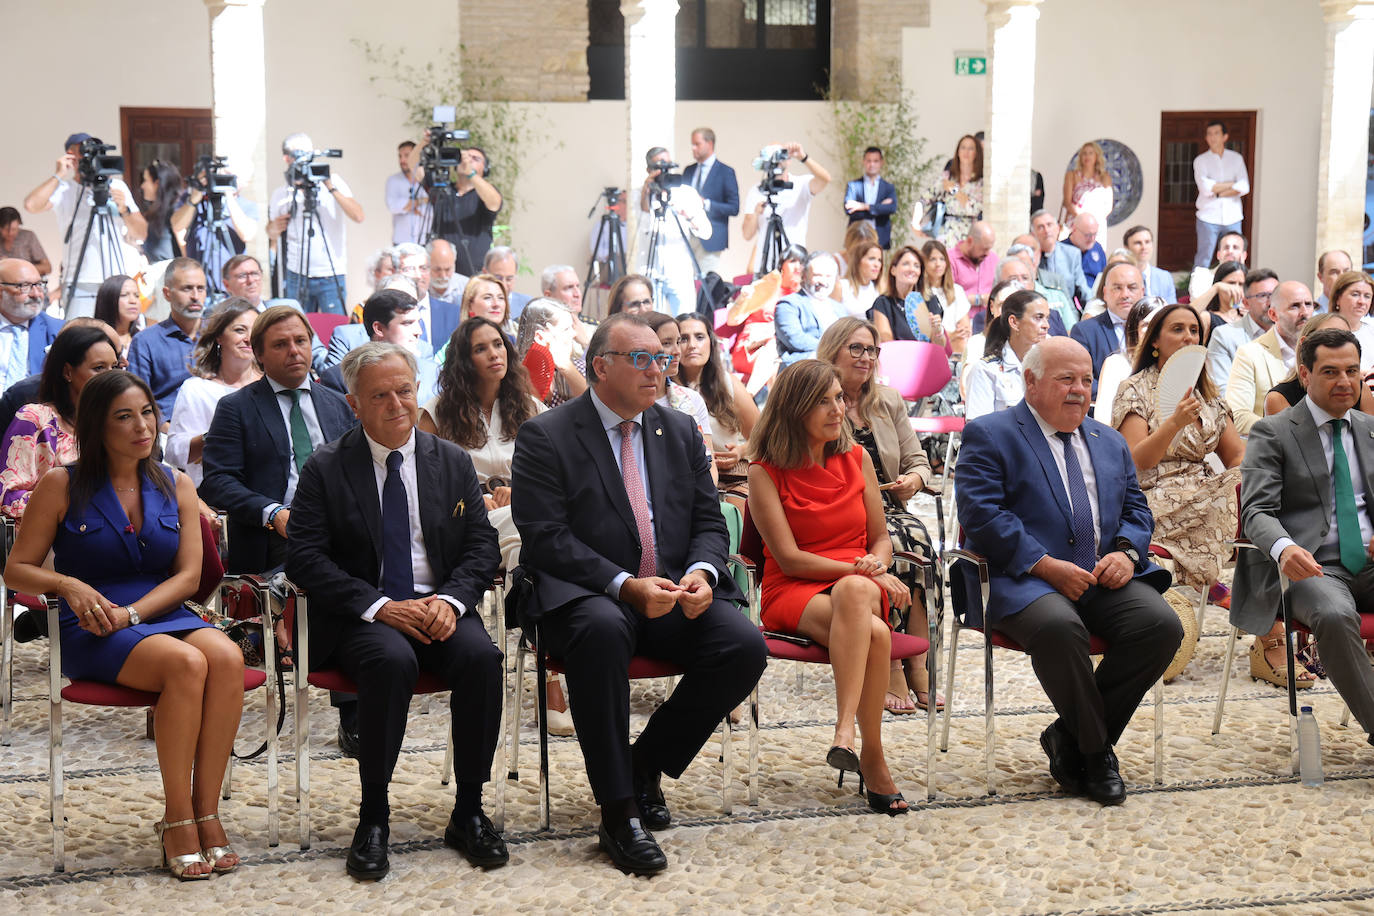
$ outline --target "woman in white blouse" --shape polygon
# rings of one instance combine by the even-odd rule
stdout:
[[[1045,299],[1034,290],[1018,290],[1003,301],[1001,312],[988,327],[983,358],[973,365],[968,379],[965,417],[970,420],[1019,403],[1025,396],[1021,362],[1031,347],[1045,338],[1049,327],[1049,308]]]
[[[862,318],[866,315],[878,293],[878,279],[882,276],[884,267],[884,250],[876,240],[860,239],[848,248],[845,253],[846,269],[844,278],[839,283],[842,304],[849,315]]]
[[[252,328],[258,314],[249,301],[239,297],[231,297],[220,303],[206,321],[194,357],[193,375],[182,384],[178,393],[170,421],[165,457],[170,464],[185,471],[198,487],[203,478],[201,459],[204,439],[219,400],[226,395],[255,381],[262,376],[249,342]]]

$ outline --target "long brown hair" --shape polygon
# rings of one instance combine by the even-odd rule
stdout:
[[[882,246],[875,240],[860,239],[848,247],[845,253],[846,276],[845,281],[849,283],[852,292],[857,295],[860,290],[859,276],[860,264],[871,250],[878,249],[881,257],[883,253]],[[876,289],[881,283],[885,272],[880,267],[880,273],[873,283]]]
[[[735,395],[732,377],[725,367],[718,338],[710,324],[699,312],[684,312],[677,316],[680,334],[686,335],[686,323],[694,321],[700,323],[706,332],[709,343],[709,352],[695,384],[689,383],[685,375],[685,366],[679,365],[679,377],[682,383],[697,390],[707,405],[708,413],[725,429],[740,433],[741,427],[734,400]]]
[[[1136,350],[1132,374],[1136,374],[1152,366],[1162,366],[1155,346],[1170,315],[1180,309],[1186,310],[1198,323],[1200,341],[1202,337],[1202,320],[1191,305],[1178,303],[1167,305],[1154,315],[1145,328]],[[1194,387],[1203,400],[1211,400],[1217,397],[1217,391],[1205,364]]]
[[[138,388],[154,410],[155,428],[162,424],[156,400],[149,386],[143,379],[124,370],[113,369],[94,376],[83,388],[78,404],[74,432],[79,458],[76,464],[70,467],[69,511],[83,509],[108,478],[109,474],[105,443],[105,429],[112,402],[131,388]],[[159,464],[150,457],[138,461],[138,476],[149,480],[170,500],[176,497],[171,479]]]
[[[983,178],[984,160],[983,145],[974,135],[965,134],[957,141],[952,160],[950,177],[956,181],[960,179],[961,171],[958,151],[964,139],[972,141],[975,148],[975,155],[972,166],[971,181],[979,181]]]
[[[751,435],[748,448],[750,460],[766,462],[781,469],[801,468],[812,464],[803,419],[839,381],[839,374],[834,365],[815,359],[803,359],[785,368],[775,378],[760,418]],[[825,445],[824,457],[848,453],[854,445],[848,424],[841,424],[839,436]]]
[[[218,340],[228,328],[237,318],[246,312],[253,312],[255,307],[247,300],[240,297],[230,297],[217,305],[214,311],[203,323],[201,333],[195,350],[193,369],[194,374],[203,378],[212,378],[218,374],[222,366],[222,348]]]
[[[916,258],[920,271],[914,290],[920,293],[924,288],[925,265],[923,255],[919,249],[913,245],[906,245],[893,252],[881,280],[880,293],[893,299],[898,299],[896,291],[896,283],[893,276],[893,272],[900,261],[909,253]]]
[[[499,325],[481,316],[465,319],[453,332],[448,342],[446,361],[438,379],[439,391],[436,400],[433,417],[438,434],[465,449],[476,449],[487,445],[487,428],[475,395],[480,386],[477,369],[471,358],[471,338],[483,326],[495,330],[506,355],[506,372],[499,385],[495,409],[500,413],[503,441],[514,441],[519,426],[536,414],[535,396],[528,372],[516,353],[514,347]]]

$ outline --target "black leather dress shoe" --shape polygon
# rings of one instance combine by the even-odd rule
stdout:
[[[346,861],[346,869],[349,875],[360,880],[376,880],[385,876],[389,871],[388,847],[389,833],[389,826],[385,824],[360,824],[355,833]]]
[[[661,773],[656,773],[650,778],[637,773],[634,777],[635,800],[639,808],[643,824],[651,831],[664,830],[671,826],[671,815],[661,788]]]
[[[610,857],[615,865],[624,872],[637,875],[652,875],[665,869],[667,865],[666,857],[652,836],[638,818],[631,818],[611,829],[603,822],[598,827],[599,845]]]
[[[503,838],[485,814],[479,813],[465,818],[451,817],[444,834],[444,844],[458,851],[473,865],[484,868],[500,867],[509,861],[509,853]]]
[[[341,753],[347,758],[358,759],[360,755],[360,740],[358,735],[355,731],[351,731],[340,725],[337,735],[337,742]]]
[[[1084,760],[1075,740],[1062,728],[1057,720],[1042,732],[1040,742],[1049,759],[1050,773],[1065,791],[1073,795],[1083,795],[1083,780]]]
[[[13,620],[13,635],[16,642],[21,643],[27,643],[48,635],[47,619],[46,614],[27,609]]]
[[[1126,793],[1124,783],[1119,773],[1119,763],[1114,753],[1110,748],[1099,753],[1085,755],[1084,791],[1087,796],[1105,806],[1118,805],[1125,801]]]

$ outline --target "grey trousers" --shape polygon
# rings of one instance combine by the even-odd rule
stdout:
[[[1183,630],[1176,613],[1157,591],[1135,579],[1122,588],[1113,590],[1094,588],[1076,603],[1056,592],[1040,597],[1018,613],[997,622],[994,626],[1029,651],[1036,675],[1060,717],[1061,724],[1075,739],[1084,754],[1100,752],[1116,744],[1143,697],[1167,668],[1183,638]],[[1104,639],[1109,647],[1095,671],[1089,652],[1090,634]]]
[[[1289,598],[1293,618],[1313,630],[1320,658],[1332,683],[1366,732],[1374,735],[1374,670],[1360,634],[1360,613],[1374,613],[1374,563],[1369,564],[1355,577],[1338,562],[1322,562],[1325,575],[1290,583]]]

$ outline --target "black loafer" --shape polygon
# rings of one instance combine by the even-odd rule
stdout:
[[[634,778],[635,799],[640,811],[643,825],[652,831],[664,830],[671,826],[671,815],[661,788],[661,773],[656,772],[652,778],[636,774]]]
[[[1099,753],[1086,755],[1084,781],[1084,791],[1087,796],[1105,806],[1119,805],[1125,800],[1126,794],[1124,783],[1119,773],[1119,763],[1114,753],[1110,748]]]
[[[1047,755],[1051,774],[1065,791],[1073,795],[1082,795],[1084,790],[1083,782],[1084,760],[1075,740],[1056,721],[1044,730],[1040,737],[1041,745]]]
[[[349,875],[360,880],[376,880],[385,876],[389,871],[388,847],[389,833],[389,826],[385,824],[360,824],[355,833],[346,861],[346,869]]]
[[[444,844],[458,851],[473,865],[483,868],[492,868],[504,865],[509,861],[509,853],[503,838],[486,815],[480,812],[465,818],[451,817],[444,834]]]
[[[652,875],[664,870],[667,865],[666,857],[650,833],[643,826],[638,818],[631,818],[610,830],[603,821],[598,828],[599,845],[610,857],[615,865],[624,872],[637,875]]]
[[[351,731],[340,725],[337,735],[337,741],[341,754],[345,757],[353,759],[359,759],[360,753],[360,740],[358,735],[355,731]]]

